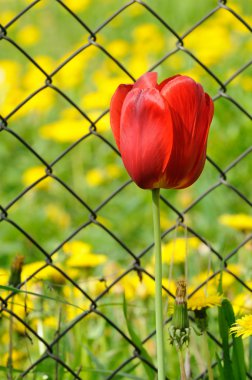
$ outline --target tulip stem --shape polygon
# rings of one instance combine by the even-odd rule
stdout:
[[[163,326],[163,318],[162,295],[162,263],[161,244],[160,221],[160,212],[159,201],[160,189],[152,189],[153,217],[154,233],[155,255],[155,305],[156,327],[157,356],[158,376],[158,380],[164,380],[165,378],[164,351]]]

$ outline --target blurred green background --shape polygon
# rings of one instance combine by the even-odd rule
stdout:
[[[154,67],[159,76],[159,81],[178,73],[190,76],[202,84],[206,92],[215,98],[221,86],[184,50],[176,51],[156,67],[156,63],[176,48],[177,38],[139,2],[133,2],[96,34],[96,43],[87,45],[89,33],[62,5],[60,1],[44,0],[37,3],[7,28],[7,36],[32,57],[49,76],[72,54],[82,47],[87,46],[52,76],[52,84],[76,104],[95,124],[98,135],[90,134],[53,165],[53,174],[67,185],[94,210],[129,179],[120,158],[102,138],[115,146],[110,127],[108,110],[111,96],[119,84],[133,82],[124,71],[103,52],[99,45],[122,64],[135,79]],[[8,120],[8,126],[13,133],[0,131],[0,170],[1,176],[0,203],[3,208],[8,207],[8,217],[23,229],[49,253],[55,252],[55,263],[94,297],[98,295],[132,263],[132,257],[102,228],[94,223],[83,229],[61,248],[62,242],[89,220],[90,212],[84,207],[54,178],[44,178],[16,202],[11,202],[26,188],[45,175],[45,166],[15,136],[13,132],[23,139],[50,165],[67,149],[89,132],[90,122],[54,88],[44,88],[13,114],[17,106],[34,92],[45,85],[46,76],[9,41],[2,39],[0,43],[0,114]],[[183,39],[184,47],[212,71],[223,84],[251,58],[252,42],[248,28],[223,6]],[[202,237],[224,257],[248,237],[252,229],[251,206],[223,183],[185,214],[185,224]],[[136,255],[152,243],[151,194],[130,183],[97,213],[97,221],[112,232]],[[28,290],[38,289],[47,294],[57,294],[78,307],[72,308],[55,302],[59,314],[51,315],[52,301],[29,298],[31,311],[26,313],[22,296],[18,303],[22,314],[37,329],[42,328],[46,341],[52,339],[63,309],[62,325],[66,325],[79,313],[78,306],[85,310],[89,304],[78,291],[55,270],[46,268],[27,285]],[[223,170],[251,146],[251,120],[224,96],[215,101],[215,114],[208,141],[208,155]],[[88,332],[84,346],[75,328],[65,338],[76,353],[73,365],[76,369],[80,358],[89,370],[86,379],[104,379],[104,373],[92,372],[96,367],[114,368],[121,363],[122,357],[127,358],[129,348],[123,340],[118,350],[115,346],[116,337],[105,321],[95,316],[81,322]],[[184,258],[188,255],[189,289],[193,290],[215,270],[220,269],[220,262],[208,247],[184,229],[179,228],[164,238],[164,282],[169,278],[168,263],[174,255],[173,277],[169,283],[174,292],[174,281],[184,275]],[[135,305],[131,307],[133,324],[144,323],[141,339],[154,329],[153,316],[149,318],[149,310],[153,309],[154,282],[144,276],[142,284],[134,271],[108,292],[104,302],[122,303],[122,293],[126,292],[127,299]],[[9,223],[2,221],[0,225],[2,285],[8,283],[11,262],[17,254],[25,257],[22,280],[44,264],[45,257],[28,239]],[[218,5],[216,0],[145,1],[180,37]],[[93,32],[127,2],[112,0],[64,0],[66,4]],[[208,161],[198,182],[188,189],[176,191],[163,189],[161,194],[181,212],[219,180],[219,172]],[[251,65],[227,85],[227,94],[237,101],[246,111],[251,113],[252,69]],[[251,201],[251,153],[227,173],[227,181]],[[246,243],[229,262],[228,268],[251,286],[251,244]],[[251,310],[252,304],[249,292],[236,282],[233,276],[226,274],[225,291],[233,301],[237,313]],[[0,0],[0,24],[5,26],[32,1],[23,0]],[[38,343],[29,360],[26,350],[17,349],[21,339],[25,339],[17,328],[16,345],[17,367],[23,369],[42,352]],[[252,10],[248,1],[227,1],[228,6],[251,26]],[[177,215],[162,202],[161,209],[161,226],[163,232],[176,224]],[[111,307],[106,308],[106,313],[120,324],[123,310]],[[152,249],[143,258],[142,264],[151,274],[153,270]],[[6,365],[7,337],[3,333],[2,366]],[[73,360],[71,350],[62,349],[62,357],[69,363]],[[36,376],[53,370],[46,360]],[[175,379],[176,365],[171,364],[167,374]],[[137,376],[142,376],[143,367],[138,366],[131,372]],[[104,355],[98,365],[93,356]],[[2,318],[2,332],[6,329],[6,318]],[[147,347],[151,353],[154,349],[152,339]],[[202,369],[200,364],[195,363],[194,373]]]

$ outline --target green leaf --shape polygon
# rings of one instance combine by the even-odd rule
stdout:
[[[35,296],[38,297],[45,299],[52,300],[63,304],[77,308],[83,311],[84,311],[84,309],[65,300],[57,297],[48,296],[43,294],[32,292],[26,290],[18,289],[14,287],[10,286],[6,286],[0,285],[0,289],[1,289],[17,293]]]
[[[232,357],[234,374],[236,380],[246,380],[246,368],[244,354],[244,349],[242,339],[241,337],[236,337],[234,336],[232,337],[233,341],[233,353]]]
[[[239,337],[235,337],[235,335],[232,335],[233,346],[232,361],[232,366],[235,380],[246,380],[246,371],[244,355],[244,351],[242,339]],[[235,323],[235,317],[232,305],[229,300],[225,299],[225,307],[224,309],[225,315],[227,322],[229,331],[230,331],[230,327]]]
[[[252,373],[252,336],[250,336],[249,339],[249,367],[248,367],[249,369],[249,373]]]
[[[105,368],[104,366],[93,352],[89,350],[90,349],[86,346],[84,346],[84,348],[91,360],[95,365],[96,366],[96,370],[104,370]]]
[[[217,353],[216,352],[217,366],[218,364],[219,373],[220,377],[219,375],[219,380],[225,380],[224,374],[224,370],[222,365],[221,360]]]
[[[232,351],[232,362],[230,356],[230,352],[231,348],[229,346],[229,334],[230,328],[235,322],[235,317],[232,305],[229,300],[225,299],[222,302],[222,307],[221,307],[223,315],[220,317],[224,319],[223,328],[221,333],[223,345],[224,357],[224,371],[228,379],[242,380],[246,380],[246,371],[244,355],[244,350],[242,340],[240,337],[236,337],[232,334],[232,340],[233,344]],[[231,367],[232,372],[229,371]]]
[[[218,309],[218,314],[219,330],[222,341],[223,351],[223,360],[224,368],[223,366],[224,375],[224,379],[234,380],[230,355],[229,338],[229,325],[227,319],[228,318],[229,320],[228,312],[229,306],[226,299],[224,299],[221,305]]]
[[[6,374],[8,370],[9,372],[9,368],[4,366],[0,366],[0,372],[6,372]],[[15,373],[22,373],[23,371],[18,369],[12,368],[12,372]]]
[[[152,358],[150,356],[144,347],[139,337],[136,333],[134,329],[130,319],[128,316],[127,304],[125,294],[123,296],[123,310],[126,323],[129,334],[134,344],[137,346],[141,353],[141,356],[145,359],[152,364],[153,364]],[[153,369],[152,369],[144,362],[142,362],[144,366],[147,375],[149,379],[149,380],[153,380]]]

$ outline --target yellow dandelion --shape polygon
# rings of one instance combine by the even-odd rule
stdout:
[[[45,76],[38,68],[33,65],[29,65],[26,71],[22,77],[22,82],[23,88],[27,91],[27,95],[44,84],[46,78]],[[55,65],[51,57],[50,57],[42,55],[40,56],[36,56],[35,59],[46,72],[50,73]]]
[[[172,259],[175,264],[184,262],[186,257],[187,251],[191,249],[196,249],[199,247],[200,243],[199,239],[195,237],[191,237],[186,239],[184,238],[178,238],[163,245],[162,250],[163,262],[168,264],[172,261]]]
[[[109,107],[111,97],[120,83],[125,83],[129,82],[129,78],[126,78],[126,75],[122,75],[118,70],[112,62],[108,62],[102,66],[99,71],[95,71],[92,77],[95,88],[94,90],[85,94],[81,100],[80,104],[84,110],[96,110],[103,111]]]
[[[75,12],[81,11],[85,10],[88,6],[90,2],[90,0],[65,0],[66,5],[69,6],[70,9]]]
[[[59,321],[57,317],[53,315],[49,316],[43,319],[43,324],[47,329],[48,327],[51,328],[56,329],[59,325]]]
[[[209,295],[205,295],[202,290],[201,294],[198,293],[200,292],[195,293],[192,297],[188,299],[188,309],[193,311],[198,310],[215,307],[216,306],[220,306],[223,297],[219,294]]]
[[[63,143],[68,142],[74,142],[83,136],[87,131],[85,127],[85,120],[62,119],[52,123],[47,124],[40,128],[40,134],[43,138],[52,140]]]
[[[8,113],[12,111],[19,102],[23,95],[20,88],[21,68],[20,64],[12,60],[1,60],[0,71],[0,84],[1,88],[0,97],[0,107],[2,110],[3,115],[8,115]]]
[[[238,230],[247,231],[252,230],[252,216],[245,214],[224,214],[219,218],[219,222],[224,225]]]
[[[9,271],[6,270],[2,268],[0,268],[0,284],[3,285],[7,285],[8,283],[9,275]],[[1,293],[1,289],[0,291]]]
[[[98,91],[96,92],[89,92],[88,94],[84,95],[80,103],[84,110],[96,109],[100,110],[104,110],[108,107],[109,103],[108,96],[103,96],[103,94],[101,95]]]
[[[18,42],[24,46],[30,46],[34,45],[40,40],[41,34],[39,29],[34,25],[25,25],[17,34]]]
[[[110,126],[110,122],[109,117],[110,119],[109,113],[105,114],[96,124],[96,125],[98,133],[106,132],[111,130]],[[89,114],[92,120],[96,120],[100,115],[100,112],[94,111],[90,111]]]
[[[230,34],[228,29],[217,23],[213,20],[207,22],[203,25],[198,28],[196,32],[195,31],[186,37],[185,42],[185,46],[194,52],[199,59],[205,64],[210,65],[218,63],[220,59],[228,55],[233,49],[233,45]],[[208,42],[207,47],[205,41],[207,40]]]
[[[104,182],[105,176],[105,174],[102,169],[96,168],[98,169],[94,168],[96,169],[92,169],[87,172],[85,177],[86,181],[90,187],[95,187],[100,185]]]
[[[138,26],[134,29],[132,33],[133,37],[136,42],[133,44],[132,49],[136,52],[142,51],[142,53],[151,53],[151,54],[159,52],[163,50],[165,45],[164,35],[163,35],[155,24],[147,23],[142,23],[142,24]]]
[[[130,50],[130,46],[129,45],[126,41],[118,39],[111,42],[107,47],[108,51],[114,56],[117,58],[121,58],[127,55],[127,54]]]
[[[251,312],[252,314],[252,298],[250,293],[247,293],[243,292],[241,293],[240,293],[234,298],[232,303],[235,315],[236,314],[241,314],[247,312]],[[247,285],[251,287],[252,287],[252,282],[248,282]]]
[[[82,254],[82,256],[79,252],[77,255],[72,255],[66,262],[67,266],[77,268],[81,268],[86,267],[84,268],[91,267],[95,267],[102,264],[106,262],[107,258],[105,255],[92,253],[88,253]]]
[[[75,255],[76,254],[83,254],[90,253],[92,248],[90,244],[80,241],[71,241],[73,242],[68,242],[64,244],[63,248],[63,252],[67,254]]]
[[[192,288],[192,291],[196,285],[197,286],[199,285],[198,284],[208,280],[208,287],[209,286],[214,289],[218,286],[220,278],[220,274],[218,274],[209,280],[208,279],[215,273],[211,269],[210,271],[206,270],[208,271],[202,271],[197,275],[193,277],[190,283],[195,286]],[[235,279],[235,277],[229,273],[224,270],[222,273],[222,285],[224,290],[230,290],[230,286],[234,283]],[[229,264],[227,269],[235,275],[239,277],[242,273],[242,268],[240,265],[236,264]]]
[[[69,257],[66,262],[67,266],[77,268],[90,267],[94,267],[98,265],[100,265],[106,262],[108,257],[102,254],[97,254],[92,252],[92,248],[89,244],[79,241],[72,241],[74,242],[69,242],[64,245],[63,247],[63,251],[68,254],[69,254]]]
[[[6,24],[12,19],[16,16],[15,12],[14,12],[10,10],[3,11],[2,9],[1,14],[1,24],[4,25]]]
[[[236,320],[236,321],[230,329],[230,333],[235,334],[236,337],[240,337],[240,335],[243,339],[247,337],[252,335],[252,314],[248,315],[245,315],[245,316],[241,318]]]
[[[22,367],[26,358],[27,358],[27,353],[19,350],[13,349],[12,352],[12,357],[13,367],[16,369],[21,369],[24,367]],[[5,352],[2,356],[1,364],[4,366],[6,366],[6,364],[9,358],[9,353]]]
[[[29,186],[39,179],[46,175],[44,166],[36,166],[26,170],[23,174],[22,179],[22,181],[25,186]],[[46,178],[37,184],[35,188],[43,189],[47,189],[50,184],[52,183],[52,179],[49,177]]]
[[[62,88],[71,88],[77,86],[80,82],[84,74],[84,70],[85,66],[83,59],[83,54],[82,56],[81,54],[76,57],[68,62],[56,75],[54,79],[54,83]]]
[[[173,280],[165,278],[163,278],[162,283],[165,288],[169,290],[169,292],[170,292],[174,295],[175,295],[177,286],[177,282]],[[167,292],[164,290],[162,290],[163,296],[166,296],[167,298]]]
[[[129,71],[129,72],[133,73],[136,78],[137,78],[144,74],[148,69],[150,65],[149,61],[146,56],[145,57],[140,49],[141,55],[139,52],[135,54],[132,57],[129,61],[127,67]]]
[[[26,116],[27,114],[38,115],[44,114],[50,110],[54,103],[55,99],[55,93],[49,88],[47,88],[40,92],[35,96],[21,108],[18,112],[13,115],[13,117],[15,120],[22,117]],[[30,92],[26,90],[26,91],[19,95],[19,98],[25,98]],[[23,95],[26,94],[25,96]]]
[[[246,34],[248,30],[244,24],[242,23],[235,17],[229,12],[224,9],[220,9],[217,13],[214,21],[218,24],[223,25],[222,26],[237,32],[241,34]],[[249,23],[250,23],[251,19],[248,14],[244,13],[241,8],[238,4],[233,2],[233,5],[231,1],[229,4],[230,7],[244,19]]]
[[[199,70],[198,66],[196,66],[194,67],[186,70],[182,70],[180,71],[181,75],[188,76],[195,80],[196,82],[200,82],[201,78],[200,77],[200,68]]]
[[[34,307],[32,299],[34,297],[28,296],[24,294],[18,293],[8,302],[13,305],[12,308],[14,313],[18,315],[20,318],[25,319],[29,313],[33,310],[34,310]],[[15,329],[19,331],[23,329],[24,325],[17,320],[16,322]],[[5,313],[7,314],[9,318],[9,314]]]
[[[50,266],[47,266],[38,273],[34,278],[34,280],[49,280],[60,284],[65,282],[65,278],[61,275],[61,273],[54,268]],[[35,261],[37,262],[30,263],[23,266],[22,274],[22,278],[25,280],[27,278],[39,269],[44,266],[45,262],[43,261]]]

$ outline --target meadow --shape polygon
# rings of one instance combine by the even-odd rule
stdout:
[[[205,168],[199,180],[187,190],[161,190],[161,221],[163,257],[164,313],[167,323],[164,329],[168,379],[179,380],[177,352],[169,341],[169,327],[177,281],[186,276],[191,322],[195,327],[194,310],[207,310],[211,362],[220,364],[214,366],[214,378],[220,379],[223,342],[219,329],[221,303],[224,298],[231,302],[236,318],[252,313],[251,208],[251,94],[252,89],[251,40],[252,8],[247,0],[222,2],[182,0],[133,2],[110,0],[40,0],[0,0],[0,23],[3,27],[0,42],[0,113],[1,117],[0,150],[0,242],[0,295],[2,303],[0,325],[0,378],[15,379],[118,379],[150,380],[155,378],[155,348],[153,236],[151,194],[132,183],[124,168],[110,129],[109,114],[110,99],[119,84],[132,82],[148,70],[158,72],[159,81],[178,73],[189,76],[198,81],[215,101],[215,113],[209,136]],[[205,351],[201,351],[202,339],[192,328],[190,346],[191,379],[208,379]],[[252,378],[252,339],[243,339],[247,378]],[[10,282],[14,270],[20,271],[18,281]],[[12,22],[15,17],[30,4],[30,9]]]

